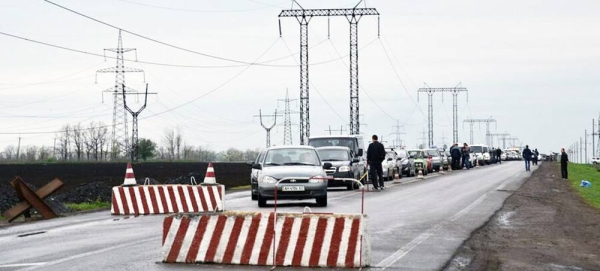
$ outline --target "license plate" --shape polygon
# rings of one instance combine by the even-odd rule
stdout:
[[[282,191],[305,191],[305,187],[303,186],[283,186],[282,189]]]

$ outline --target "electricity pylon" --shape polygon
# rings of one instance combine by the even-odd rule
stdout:
[[[266,147],[268,148],[271,146],[270,141],[270,132],[273,127],[275,127],[276,124],[277,110],[274,111],[276,112],[272,115],[265,115],[263,116],[269,117],[274,117],[274,120],[273,124],[269,127],[265,126],[263,123],[262,119],[263,115],[262,114],[260,108],[259,110],[259,114],[261,126],[265,129],[266,133]]]
[[[145,109],[147,104],[148,88],[148,84],[146,84],[146,90],[144,96],[144,103],[142,107],[136,111],[134,111],[127,105],[125,92],[122,93],[123,97],[124,108],[132,115],[132,135],[131,148],[130,153],[132,162],[137,162],[138,154],[138,142],[139,144],[138,135],[138,117],[141,112]],[[152,94],[157,94],[155,93],[149,93]],[[123,85],[123,89],[125,88]]]
[[[486,125],[486,145],[491,146],[490,141],[490,131],[489,127],[491,122],[497,123],[495,119],[492,119],[491,117],[487,119],[465,119],[464,122],[468,122],[470,125],[470,144],[474,144],[473,133],[473,124],[476,123],[485,123]]]
[[[432,88],[425,84],[425,87],[418,89],[417,94],[423,92],[428,94],[428,126],[429,132],[428,136],[429,140],[429,145],[432,146],[434,145],[433,138],[433,102],[432,98],[434,93],[442,92],[448,92],[452,93],[453,97],[453,142],[458,142],[458,120],[457,99],[457,95],[461,92],[465,92],[469,91],[464,87],[460,87],[461,83],[459,83],[456,87],[450,88]],[[468,99],[468,93],[467,95],[467,101]]]
[[[291,99],[290,100],[288,91],[286,88],[286,98],[284,99],[278,99],[278,102],[281,101],[285,103],[284,116],[284,145],[292,145],[292,132],[291,125],[292,127],[291,116],[292,112],[290,107],[290,102],[293,101],[297,101],[297,99]]]

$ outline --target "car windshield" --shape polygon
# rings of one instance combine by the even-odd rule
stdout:
[[[438,157],[439,155],[438,151],[434,150],[429,150],[428,149],[427,154],[434,157]]]
[[[395,155],[396,154],[392,151],[387,151],[386,154],[386,158],[393,158]]]
[[[400,150],[402,151],[398,151],[397,153],[399,158],[403,158],[401,159],[407,158],[408,155],[407,155],[406,151]]]
[[[488,147],[483,147],[483,152],[487,152],[485,153],[489,152],[489,151]]]
[[[348,152],[348,151],[341,149],[317,149],[317,151],[322,161],[348,161],[350,158]]]
[[[471,146],[470,148],[470,152],[473,153],[482,153],[483,148],[481,147],[483,146]]]
[[[414,158],[422,158],[423,156],[423,155],[422,151],[408,151],[408,152],[410,156],[414,156]]]
[[[359,148],[356,144],[356,138],[312,138],[314,139],[309,139],[309,145],[314,147],[316,148],[320,147],[333,146],[341,146],[350,148],[350,149],[355,151]]]
[[[293,148],[289,149],[273,149],[268,151],[265,158],[264,166],[272,166],[295,165],[312,165],[310,166],[320,165],[319,159],[315,151],[311,149],[296,149]]]

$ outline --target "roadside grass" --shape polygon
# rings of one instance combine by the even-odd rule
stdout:
[[[592,165],[581,164],[577,164],[569,163],[568,167],[569,179],[572,186],[585,200],[587,202],[594,207],[600,209],[600,172],[598,168]],[[584,179],[588,181],[592,184],[590,188],[580,187],[581,181]]]
[[[1,215],[0,216],[0,220],[5,220],[6,218]]]
[[[230,189],[228,190],[241,190],[250,189],[251,187],[251,185],[245,185],[243,186],[239,186],[233,187]]]
[[[65,205],[69,208],[74,211],[89,211],[101,209],[110,208],[111,204],[112,203],[108,202],[94,201],[96,202],[88,203],[66,203]]]

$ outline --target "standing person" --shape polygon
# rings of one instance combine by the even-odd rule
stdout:
[[[561,148],[561,153],[560,157],[561,169],[562,179],[568,180],[568,172],[567,168],[568,162],[569,161],[568,158],[567,153],[566,153],[564,148]]]
[[[525,161],[525,165],[526,171],[530,171],[530,161],[532,157],[532,152],[529,148],[527,144],[526,146],[522,153],[523,158]]]
[[[533,157],[534,165],[538,165],[538,161],[539,153],[537,149],[536,148],[533,152]]]
[[[498,161],[498,163],[502,164],[501,163],[501,158],[502,150],[499,148],[496,149],[496,154]]]
[[[370,174],[373,185],[376,190],[381,190],[385,189],[383,179],[383,174],[382,163],[385,159],[385,155],[386,153],[383,145],[378,140],[377,135],[372,135],[372,143],[369,144],[367,151],[367,162],[370,168]]]
[[[462,160],[463,166],[467,168],[467,170],[470,170],[471,163],[470,160],[470,147],[466,144],[468,143],[464,143],[462,150]]]
[[[452,169],[454,170],[458,170],[460,165],[461,153],[461,151],[459,147],[458,148],[458,143],[454,143],[453,146],[450,151],[452,159]]]

